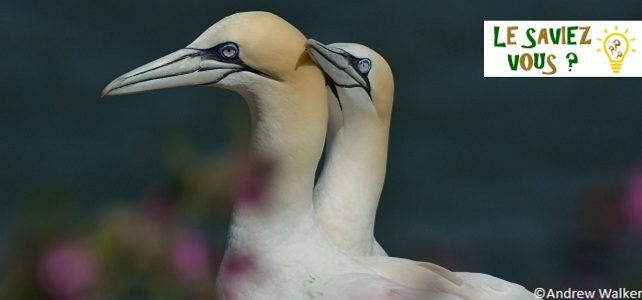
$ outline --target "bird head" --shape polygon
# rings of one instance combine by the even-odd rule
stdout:
[[[306,43],[306,49],[326,75],[328,85],[339,102],[342,110],[347,109],[359,110],[360,112],[367,111],[381,119],[389,122],[392,108],[394,88],[394,82],[391,68],[382,56],[368,47],[359,44],[347,43],[338,43],[326,45],[310,38]],[[337,92],[342,89],[342,93]]]
[[[265,12],[245,12],[228,16],[213,25],[186,47],[135,69],[117,78],[107,85],[103,91],[103,96],[134,93],[165,88],[196,85],[221,87],[244,93],[250,93],[262,86],[273,85],[295,79],[300,68],[314,65],[304,50],[305,37],[299,30],[278,16]]]

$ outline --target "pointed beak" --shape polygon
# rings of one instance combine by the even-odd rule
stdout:
[[[306,42],[306,49],[317,63],[324,65],[331,64],[337,68],[344,69],[350,66],[347,61],[342,52],[338,49],[331,48],[324,44],[317,41],[313,39],[308,39]]]
[[[102,92],[102,96],[107,96],[136,93],[145,91],[175,87],[183,86],[215,84],[230,74],[240,72],[245,70],[244,66],[232,63],[227,63],[213,59],[211,54],[207,50],[203,50],[191,48],[184,48],[142,66],[122,75],[114,80],[105,87]]]
[[[317,64],[337,86],[346,87],[356,87],[360,86],[367,90],[368,90],[368,84],[361,75],[357,72],[352,64],[353,57],[346,52],[340,49],[325,45],[313,39],[308,39],[306,42],[306,49]]]

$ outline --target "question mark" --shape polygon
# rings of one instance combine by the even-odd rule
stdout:
[[[576,54],[572,52],[571,52],[566,55],[569,65],[569,72],[573,70],[572,69],[573,64],[578,63],[578,58]]]
[[[615,39],[614,42],[613,42],[616,47],[616,48],[620,46],[621,44],[621,43],[619,39]]]

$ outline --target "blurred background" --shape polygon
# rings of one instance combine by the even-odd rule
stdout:
[[[633,20],[642,18],[642,1],[561,1],[334,1],[286,2],[138,0],[55,1],[11,0],[0,2],[0,33],[2,40],[0,90],[0,299],[213,299],[213,282],[225,243],[230,210],[229,191],[241,163],[239,153],[249,136],[249,119],[246,105],[237,94],[213,88],[180,88],[107,99],[98,97],[103,87],[118,75],[184,46],[222,17],[239,11],[266,10],[282,16],[309,36],[324,42],[357,42],[370,46],[387,58],[396,76],[396,94],[391,133],[388,173],[376,224],[376,237],[391,255],[435,262],[450,269],[488,273],[533,288],[602,287],[642,288],[642,84],[639,79],[483,79],[483,19],[546,20]]]

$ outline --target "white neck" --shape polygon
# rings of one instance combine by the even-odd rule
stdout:
[[[326,128],[327,114],[326,97],[322,78],[318,70],[307,66],[308,70],[299,71],[301,79],[294,82],[280,82],[265,85],[262,90],[243,94],[251,110],[252,126],[251,155],[261,158],[268,158],[272,163],[265,187],[265,192],[259,208],[236,203],[233,214],[228,249],[240,248],[250,252],[260,252],[277,244],[283,239],[287,239],[294,231],[311,227],[315,225],[312,198],[315,170],[321,155]]]
[[[331,95],[329,101],[331,114],[328,135],[326,159],[320,178],[315,189],[315,208],[318,219],[338,247],[355,255],[369,254],[375,243],[373,235],[376,212],[385,177],[388,143],[389,122],[381,120],[371,111],[364,111],[362,107],[355,107],[353,101],[346,99],[340,88],[339,95],[342,99],[343,111],[339,110],[337,100]]]

